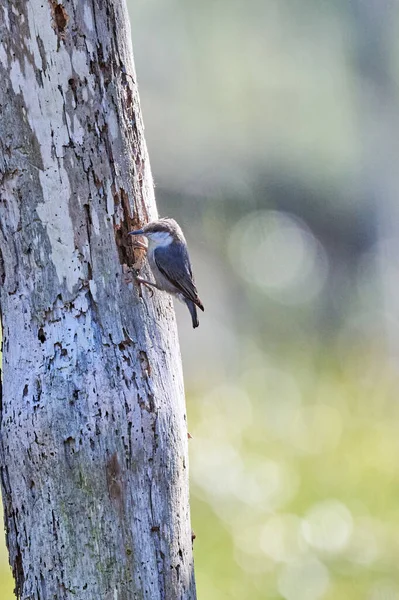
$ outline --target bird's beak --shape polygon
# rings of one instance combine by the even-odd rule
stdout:
[[[147,250],[147,245],[137,240],[134,240],[133,245],[135,247]],[[132,231],[127,234],[129,235],[144,235],[143,229],[139,229],[141,230]]]

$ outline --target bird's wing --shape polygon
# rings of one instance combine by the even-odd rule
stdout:
[[[197,290],[193,280],[192,270],[188,252],[184,245],[178,245],[173,243],[166,247],[159,247],[154,250],[154,259],[157,266],[161,273],[186,297],[202,308],[202,304],[198,296]]]

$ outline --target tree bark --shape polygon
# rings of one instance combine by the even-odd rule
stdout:
[[[27,600],[72,599],[90,600],[195,599],[195,594],[188,498],[187,463],[187,434],[181,364],[172,300],[160,293],[138,295],[136,287],[124,283],[122,267],[140,259],[126,232],[156,216],[152,179],[145,145],[130,40],[129,22],[124,0],[64,0],[3,1],[0,13],[0,295],[3,334],[3,371],[1,417],[1,474],[7,541],[18,597]]]

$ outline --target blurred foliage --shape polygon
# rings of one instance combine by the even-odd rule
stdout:
[[[199,329],[192,332],[185,307],[177,307],[187,393],[190,440],[191,505],[199,598],[209,600],[259,599],[282,600],[399,600],[399,577],[396,566],[399,547],[399,510],[395,499],[399,489],[398,383],[399,329],[399,231],[396,128],[398,67],[397,54],[398,5],[387,0],[318,1],[314,0],[184,1],[130,0],[133,41],[143,113],[160,214],[174,216],[182,224],[190,245],[197,282],[206,309]],[[11,582],[0,572],[0,598],[12,600]]]
[[[304,357],[292,355],[282,357],[254,356],[243,347],[244,370],[228,382],[201,393],[191,390],[189,395],[191,478],[192,513],[199,598],[220,599],[236,598],[304,600],[329,599],[399,599],[399,578],[396,561],[399,545],[399,512],[396,501],[399,483],[398,457],[399,453],[397,387],[397,373],[390,372],[377,356],[365,355],[315,358],[304,367]]]

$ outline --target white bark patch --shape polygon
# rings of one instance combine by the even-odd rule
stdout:
[[[86,26],[89,31],[93,31],[94,25],[92,12],[88,4],[87,3],[84,7],[84,21]]]
[[[10,28],[10,24],[9,21],[8,12],[6,6],[5,6],[2,7],[4,16],[4,22],[7,30],[11,29]]]
[[[8,221],[11,231],[16,232],[20,225],[20,221],[21,217],[20,210],[17,200],[16,189],[16,180],[14,176],[5,180],[1,187],[1,192],[3,200],[7,203],[8,209]]]
[[[152,174],[147,150],[145,150],[145,154],[146,158],[144,162],[144,168],[142,176],[143,187],[145,196],[151,199],[155,198],[154,197],[154,191]],[[158,218],[158,213],[155,201],[151,201],[150,204],[148,214],[149,212],[149,219],[154,220]]]
[[[85,102],[88,102],[89,98],[89,97],[88,93],[87,88],[83,88],[82,93],[82,97]]]
[[[94,207],[92,207],[91,214],[92,225],[93,231],[95,235],[100,235],[100,225],[97,213],[94,209]]]
[[[118,123],[115,111],[111,109],[108,114],[107,121],[108,126],[112,139],[115,140],[120,136],[120,132]]]
[[[78,118],[74,113],[73,120],[72,128],[73,134],[73,140],[75,144],[82,145],[84,140],[85,131],[83,127],[82,127]]]
[[[115,205],[113,196],[111,188],[111,184],[109,180],[105,183],[106,189],[107,208],[107,212],[109,216],[113,216],[115,212]]]
[[[89,285],[90,291],[95,302],[97,302],[97,286],[94,280],[92,279],[90,280],[89,281]]]
[[[85,77],[87,77],[91,84],[93,80],[93,76],[89,74],[87,62],[87,55],[85,51],[79,50],[74,50],[73,55],[72,53],[71,60],[73,69],[78,77],[82,79]]]
[[[26,57],[23,68],[17,59],[11,65],[11,80],[14,92],[22,94],[27,110],[27,119],[39,144],[44,169],[40,176],[44,202],[38,205],[37,212],[46,227],[52,250],[51,255],[60,283],[65,280],[69,291],[78,282],[81,272],[74,244],[73,228],[68,209],[70,187],[67,172],[58,161],[64,157],[64,147],[68,145],[71,137],[74,143],[82,145],[84,140],[84,130],[76,115],[70,116],[66,110],[65,95],[69,88],[69,80],[75,71],[80,78],[86,77],[91,82],[86,54],[80,50],[74,50],[71,57],[62,43],[57,49],[58,40],[52,25],[52,18],[48,3],[43,3],[39,10],[33,11],[28,5],[28,19],[30,39],[26,41],[30,51],[33,55],[36,67],[42,69],[42,60],[37,40],[39,35],[47,49],[47,68],[42,73],[43,87],[38,83],[34,69]],[[54,204],[54,198],[61,200]],[[64,125],[65,118],[69,127]],[[4,50],[0,57],[4,59]]]
[[[79,121],[78,117],[74,114],[73,115],[72,120],[68,113],[65,113],[67,123],[68,127],[69,137],[75,145],[83,145],[84,138],[85,132]]]
[[[51,259],[55,267],[59,281],[63,283],[65,279],[68,290],[72,291],[74,285],[78,283],[81,273],[81,264],[77,256],[77,252],[75,248],[73,227],[68,208],[70,193],[70,187],[67,173],[63,167],[57,167],[40,173],[40,177],[43,193],[44,202],[37,205],[37,214],[45,226],[52,247]]]
[[[6,68],[8,67],[8,57],[3,44],[0,44],[0,61],[5,69]]]
[[[35,64],[38,69],[42,69],[42,60],[37,41],[37,36],[41,37],[44,33],[44,30],[46,26],[46,20],[48,17],[48,10],[43,10],[44,6],[41,6],[41,10],[37,12],[35,16],[34,16],[31,4],[29,2],[27,9],[29,29],[31,34],[30,39],[27,40],[27,45],[34,58]],[[53,51],[55,50],[55,46],[53,44]]]

